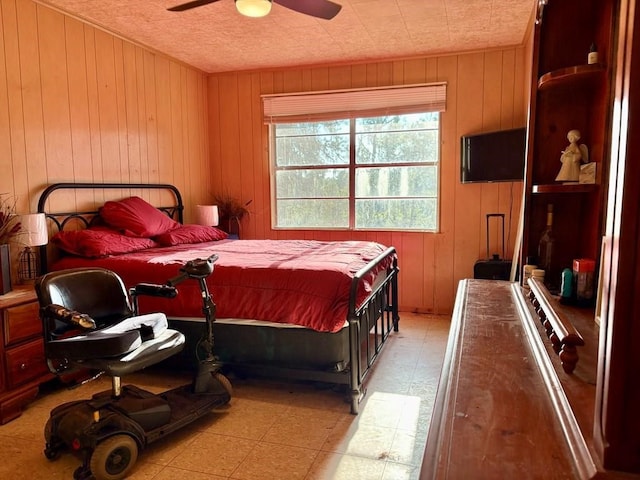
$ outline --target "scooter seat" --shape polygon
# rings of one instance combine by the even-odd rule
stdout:
[[[45,344],[47,358],[62,359],[66,359],[74,361],[81,361],[96,356],[101,358],[110,357],[119,357],[140,347],[142,343],[140,332],[136,330],[121,332],[111,332],[95,331],[82,335],[50,341]]]
[[[108,376],[120,377],[155,364],[179,352],[183,349],[185,341],[184,335],[180,332],[170,329],[166,329],[162,334],[150,340],[144,342],[137,348],[121,356],[109,358],[91,358],[84,360],[76,360],[76,364],[86,368],[100,370],[104,371]]]
[[[144,342],[162,335],[167,329],[168,323],[166,317],[163,313],[151,313],[127,318],[112,326],[98,330],[91,330],[86,333],[51,341],[46,343],[46,353],[49,358],[64,358],[75,361],[84,360],[88,358],[95,358],[99,359],[111,357],[120,357],[139,348]]]

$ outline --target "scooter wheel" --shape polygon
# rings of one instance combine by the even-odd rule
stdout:
[[[59,458],[61,454],[60,450],[55,448],[46,447],[44,451],[44,455],[48,460],[53,461]]]
[[[135,440],[131,436],[124,434],[120,434],[108,438],[98,444],[91,456],[90,463],[90,469],[96,480],[119,480],[125,478],[137,460],[138,452],[138,446]]]
[[[214,379],[218,381],[223,387],[229,395],[230,396],[232,396],[233,390],[233,389],[232,385],[230,381],[226,376],[219,372],[213,374]]]

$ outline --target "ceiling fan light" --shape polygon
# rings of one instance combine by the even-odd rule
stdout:
[[[235,0],[236,7],[239,13],[245,16],[257,18],[262,17],[268,15],[271,9],[271,0]]]

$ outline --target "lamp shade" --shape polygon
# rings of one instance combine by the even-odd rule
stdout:
[[[48,232],[45,213],[37,213],[35,214],[31,214],[21,215],[19,220],[21,224],[21,227],[18,235],[22,244],[29,247],[45,245],[48,243]]]
[[[219,222],[219,216],[218,209],[217,205],[196,205],[195,223],[200,225],[213,226],[217,226]]]
[[[245,16],[252,17],[256,18],[263,17],[269,14],[271,9],[271,0],[235,0],[236,8],[239,13]]]

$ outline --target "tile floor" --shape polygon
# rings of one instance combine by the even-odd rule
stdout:
[[[232,379],[235,394],[228,406],[151,445],[141,453],[130,478],[140,480],[188,479],[193,480],[233,479],[238,480],[339,480],[343,479],[390,480],[417,480],[450,324],[450,317],[402,313],[399,333],[392,334],[367,382],[367,393],[358,416],[351,415],[343,396],[332,390],[302,383],[288,383],[264,379]],[[65,454],[52,463],[43,456],[43,429],[51,408],[69,400],[85,398],[110,386],[109,378],[103,378],[72,390],[61,389],[41,396],[28,406],[21,417],[0,427],[0,478],[57,479],[72,479],[74,469],[81,463],[73,455]],[[151,369],[126,378],[127,382],[158,392],[189,381],[186,375]]]

